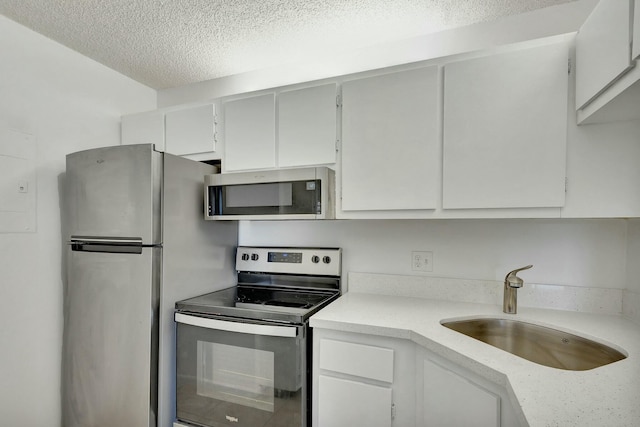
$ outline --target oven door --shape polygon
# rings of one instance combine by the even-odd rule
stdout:
[[[303,326],[274,324],[266,322],[204,317],[177,312],[175,316],[177,328],[176,375],[176,405],[178,421],[203,426],[265,427],[270,426],[307,426],[307,337]]]

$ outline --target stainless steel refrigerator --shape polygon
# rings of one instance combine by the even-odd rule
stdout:
[[[62,422],[65,427],[148,426],[170,426],[175,417],[175,358],[173,310],[176,301],[235,285],[234,257],[237,241],[237,224],[232,221],[204,221],[203,176],[213,172],[213,166],[154,151],[152,144],[100,148],[69,154],[63,189],[63,237],[67,245],[64,308]]]

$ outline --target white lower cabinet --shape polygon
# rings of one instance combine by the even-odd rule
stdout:
[[[516,427],[528,425],[522,414],[512,402],[511,398],[504,387],[424,348],[416,345],[415,377],[416,381],[416,427]],[[500,374],[495,373],[498,379]]]
[[[460,366],[409,340],[314,328],[312,415],[314,427],[350,427],[354,426],[395,427],[515,427],[527,425],[522,413],[516,409],[505,387]]]
[[[498,396],[482,388],[456,373],[455,373],[426,358],[423,362],[423,385],[422,426],[454,427],[464,426],[487,427],[500,427],[500,400]]]
[[[363,382],[323,375],[319,375],[318,386],[318,399],[320,403],[316,425],[326,427],[349,427],[353,426],[386,427],[392,426],[392,416],[390,408],[392,407],[392,388],[388,386],[371,385]]]
[[[415,360],[414,345],[410,341],[362,334],[357,334],[315,328],[314,333],[314,341],[312,411],[313,427],[351,427],[355,426],[392,427],[413,427],[415,423]]]

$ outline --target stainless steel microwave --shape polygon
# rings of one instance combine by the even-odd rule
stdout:
[[[205,175],[205,220],[273,220],[296,219],[335,219],[335,172],[327,167],[314,167],[312,168],[303,168]]]

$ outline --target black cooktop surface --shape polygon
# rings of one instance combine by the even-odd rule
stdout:
[[[210,293],[176,303],[176,310],[185,312],[200,313],[206,315],[219,315],[229,317],[262,320],[271,320],[298,323],[305,321],[309,316],[339,296],[339,292],[332,290],[320,290],[316,291],[280,288],[268,286],[253,286],[240,285]]]
[[[275,307],[286,307],[296,309],[309,309],[321,302],[327,298],[327,293],[320,293],[306,292],[278,289],[272,289],[264,287],[246,287],[242,286],[237,289],[236,307],[239,304],[251,304]]]

